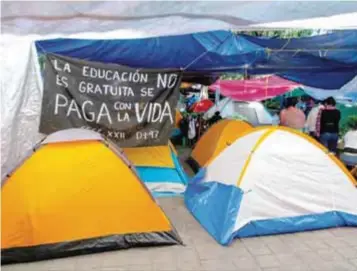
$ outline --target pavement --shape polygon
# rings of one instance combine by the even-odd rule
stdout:
[[[286,234],[254,238],[236,239],[229,248],[221,246],[206,232],[186,209],[182,198],[163,198],[158,201],[177,230],[185,245],[161,247],[139,248],[52,260],[30,263],[2,266],[1,271],[172,271],[176,270],[185,271],[307,271],[357,271],[357,228],[336,228],[332,229],[291,234]]]
[[[223,247],[214,240],[208,234],[189,213],[185,207],[182,198],[164,198],[159,200],[160,204],[175,226],[186,246],[178,246],[138,248],[109,252],[38,262],[3,266],[1,271],[172,271],[176,270],[185,271],[279,271],[357,271],[357,228],[340,228],[292,234],[287,234],[263,237],[240,239],[235,240],[230,247]]]

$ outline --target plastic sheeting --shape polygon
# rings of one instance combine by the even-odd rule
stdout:
[[[313,56],[306,52],[299,53],[297,49],[302,43],[296,39],[289,40],[289,46],[293,48],[282,52],[277,51],[273,54],[267,49],[252,43],[242,36],[236,36],[230,32],[222,31],[201,33],[179,36],[139,39],[131,39],[148,36],[139,32],[127,32],[119,29],[113,32],[79,34],[68,37],[76,39],[66,39],[52,40],[53,36],[28,36],[22,37],[6,36],[1,42],[1,52],[4,56],[0,71],[3,77],[2,96],[2,176],[15,165],[24,154],[43,137],[37,132],[38,128],[42,96],[42,85],[36,51],[33,48],[33,40],[52,38],[36,44],[38,49],[47,52],[54,52],[65,55],[89,60],[105,62],[114,62],[136,67],[154,67],[158,68],[173,67],[181,67],[188,71],[209,73],[232,69],[237,70],[266,73],[287,69],[291,71],[278,75],[288,77],[293,74],[295,80],[317,87],[329,89],[337,89],[351,78],[355,76],[357,64],[357,57],[351,57],[350,50],[357,48],[357,31],[344,31],[326,35],[304,39],[309,46],[309,50],[315,50],[323,53],[323,57]],[[339,53],[331,53],[332,60],[328,60],[331,51],[337,46],[343,46],[343,50]],[[270,39],[271,47],[278,48],[281,44],[281,40]],[[316,62],[314,69],[305,70],[309,61]],[[108,37],[112,40],[88,40]],[[117,37],[132,38],[123,40],[113,40]],[[268,45],[260,39],[254,39],[260,41],[262,46]],[[321,42],[314,45],[313,40]],[[349,63],[342,64],[344,60]],[[344,51],[349,57],[345,57]]]
[[[2,57],[2,62],[0,69],[2,77],[1,104],[1,174],[3,179],[6,175],[11,170],[25,157],[27,152],[33,148],[45,136],[38,132],[39,123],[42,98],[42,88],[38,77],[39,75],[35,48],[30,46],[26,43],[12,44],[12,50],[1,51],[7,57]],[[19,53],[23,58],[18,58]],[[18,67],[15,71],[13,67]]]
[[[49,52],[82,59],[101,62],[119,63],[128,66],[142,68],[180,68],[187,72],[204,74],[208,75],[225,71],[240,72],[253,75],[262,74],[276,74],[287,79],[306,85],[319,88],[330,89],[340,88],[357,75],[357,31],[341,31],[330,34],[299,39],[269,39],[240,35],[225,31],[213,31],[183,35],[141,39],[119,40],[95,40],[61,39],[40,41],[36,42],[39,52]]]
[[[323,89],[306,86],[295,83],[276,76],[269,76],[269,77],[245,80],[219,80],[209,87],[210,91],[215,91],[219,90],[222,95],[238,101],[259,101],[276,97],[293,90],[298,87],[300,88],[302,92],[318,100],[323,100],[331,96],[340,101],[345,101],[357,102],[357,77],[356,77],[341,88],[339,89]]]
[[[76,1],[20,2],[2,2],[2,33],[35,34],[61,33],[66,34],[77,32],[96,31],[100,32],[118,29],[135,29],[147,33],[154,33],[161,35],[188,33],[211,30],[262,27],[282,28],[287,27],[312,28],[325,28],[336,29],[357,27],[357,18],[352,15],[357,11],[357,3],[348,2],[265,1],[252,2],[242,1],[229,2],[225,1],[172,1],[164,2],[126,1],[119,3],[111,1],[81,2]]]
[[[283,94],[299,86],[299,84],[286,80],[276,76],[266,76],[268,77],[246,80],[220,80],[209,87],[212,91],[219,90],[222,95],[238,101],[260,101],[278,96]]]
[[[1,2],[1,23],[2,36],[1,45],[2,63],[0,70],[2,77],[1,126],[2,134],[1,138],[2,176],[20,161],[25,155],[43,136],[37,132],[42,98],[42,86],[36,52],[31,50],[35,40],[48,40],[60,38],[85,39],[84,43],[58,43],[53,49],[62,51],[90,60],[91,56],[107,58],[107,55],[117,58],[111,60],[138,67],[146,65],[151,66],[155,63],[160,66],[175,64],[184,68],[212,70],[213,64],[221,70],[246,68],[246,62],[236,62],[239,57],[252,63],[256,56],[251,43],[238,39],[231,40],[232,34],[227,32],[187,35],[188,39],[182,39],[179,43],[176,36],[169,40],[168,46],[163,46],[165,39],[156,37],[222,29],[249,29],[256,24],[278,23],[280,28],[288,24],[287,20],[304,20],[323,16],[322,20],[327,21],[326,27],[331,29],[352,28],[357,25],[357,17],[351,14],[357,10],[356,3],[329,2],[323,4],[311,2],[234,2],[224,3],[220,1],[202,2],[123,2],[119,4],[115,2],[22,2]],[[115,50],[115,54],[109,53],[113,48],[108,45],[113,39],[136,39],[152,37],[151,41],[145,40],[124,40],[122,44],[128,45]],[[330,88],[337,88],[348,78],[339,76],[330,83]],[[326,76],[309,77],[310,82],[316,82],[316,86],[328,78],[332,78],[331,73]],[[350,20],[330,20],[331,16],[341,16]],[[249,45],[252,51],[243,55],[239,53]],[[308,28],[314,28],[315,22],[302,24]],[[92,39],[108,39],[108,42],[99,42]],[[225,41],[227,46],[222,46],[222,41]],[[81,52],[87,56],[77,55]]]
[[[328,89],[340,88],[351,80],[356,76],[357,52],[357,30],[351,31],[338,31],[331,34],[315,36],[314,37],[293,39],[280,39],[276,38],[270,39],[265,39],[248,36],[244,36],[245,39],[265,49],[267,53],[267,65],[279,67],[281,71],[275,71],[275,74],[290,80],[313,87]]]
[[[272,125],[276,124],[273,117],[261,102],[241,102],[235,101],[227,97],[218,102],[217,104],[212,107],[204,114],[203,118],[206,120],[210,119],[214,115],[216,111],[219,111],[222,118],[234,119],[238,119],[243,120],[248,122],[254,126],[267,125]]]
[[[343,100],[347,100],[351,99],[352,100],[357,101],[357,76],[341,88],[339,89],[332,89],[327,90],[325,89],[315,88],[307,86],[302,86],[302,89],[309,95],[317,99],[321,100],[325,99],[330,96],[337,98],[335,99]]]

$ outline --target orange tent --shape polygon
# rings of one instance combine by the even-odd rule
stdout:
[[[117,150],[103,139],[100,135],[90,131],[75,129],[71,129],[52,134],[43,141],[27,160],[10,174],[3,184],[1,191],[1,206],[2,210],[1,255],[2,263],[23,262],[37,260],[140,246],[177,244],[181,242],[169,220],[136,174],[133,167],[124,156],[121,151]]]
[[[191,166],[194,170],[204,166],[218,155],[228,146],[238,138],[245,132],[253,128],[249,123],[244,121],[236,120],[223,119],[209,128],[203,136],[199,140],[196,144],[194,148],[188,161]]]

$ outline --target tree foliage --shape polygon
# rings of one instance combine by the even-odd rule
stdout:
[[[243,74],[235,73],[225,73],[220,76],[221,81],[222,80],[242,80],[244,79],[244,75]]]
[[[305,29],[307,30],[298,30],[291,29],[287,30],[271,30],[257,31],[237,32],[237,34],[244,34],[252,36],[261,37],[279,38],[283,38],[287,39],[290,38],[295,38],[308,37],[312,35],[313,34],[313,30]]]
[[[340,133],[340,136],[342,136],[344,135],[350,130],[357,126],[357,116],[355,115],[349,115],[345,123],[343,124],[342,125]]]

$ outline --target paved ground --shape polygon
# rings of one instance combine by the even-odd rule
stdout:
[[[126,250],[81,256],[62,259],[15,265],[2,266],[2,271],[147,271],[171,271],[175,270],[188,271],[229,271],[233,270],[242,271],[342,271],[357,271],[357,228],[343,228],[301,233],[235,240],[231,247],[223,247],[219,245],[207,234],[187,211],[181,198],[168,198],[159,200],[161,205],[174,224],[186,246],[177,246]]]
[[[318,271],[357,271],[357,228],[344,228],[292,234],[236,240],[230,247],[223,247],[219,245],[207,234],[187,211],[181,198],[161,199],[160,203],[176,227],[186,246],[177,246],[126,250],[81,256],[62,259],[15,265],[2,266],[3,271],[111,271],[169,271],[175,270],[188,271],[212,270],[223,271],[237,270],[242,271],[248,270],[253,271]]]

